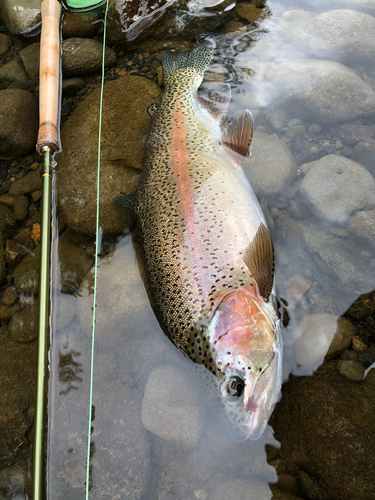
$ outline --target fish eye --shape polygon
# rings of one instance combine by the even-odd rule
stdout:
[[[224,398],[228,400],[234,402],[235,398],[239,398],[243,395],[245,387],[245,383],[239,376],[234,376],[228,380],[223,382],[221,389],[221,393]]]

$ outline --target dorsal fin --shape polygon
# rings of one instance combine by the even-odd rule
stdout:
[[[253,135],[253,116],[249,110],[245,110],[243,114],[238,118],[234,119],[223,132],[221,143],[229,157],[239,166],[242,166],[245,159],[249,154],[250,150],[250,147]]]
[[[210,88],[206,88],[202,87],[199,89],[197,97],[200,104],[210,115],[210,116],[220,124],[222,120],[226,115],[228,110],[231,98],[231,89],[230,84],[223,84],[221,83],[217,85],[211,83]]]
[[[261,223],[253,240],[248,246],[245,252],[244,261],[258,285],[259,291],[264,300],[268,301],[272,290],[274,277],[274,253],[272,240],[269,232],[265,225]]]

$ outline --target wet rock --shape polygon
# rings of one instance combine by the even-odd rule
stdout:
[[[10,60],[10,61],[0,68],[0,90],[8,88],[12,83],[17,82],[25,82],[29,80],[29,78],[25,70],[24,66],[20,57],[15,57],[15,58]]]
[[[275,196],[291,185],[297,175],[297,166],[293,157],[287,145],[275,137],[259,132],[255,132],[254,135],[251,150],[251,156],[244,161],[244,170],[249,181],[254,191],[258,197],[264,197]]]
[[[28,33],[34,29],[41,21],[40,4],[40,0],[5,0],[0,3],[0,10],[2,17],[5,22],[8,29],[12,34],[17,35]]]
[[[27,91],[15,89],[0,90],[0,159],[11,159],[25,155],[33,150],[36,144],[38,128],[38,104],[34,96]]]
[[[373,127],[362,125],[359,123],[351,123],[338,126],[333,129],[336,133],[339,139],[341,139],[346,145],[353,146],[362,141],[366,141],[374,136],[375,132],[375,128]]]
[[[11,45],[11,41],[10,37],[2,33],[0,33],[0,56],[3,56],[9,49]]]
[[[315,478],[332,498],[338,498],[338,491],[340,500],[370,500],[373,495],[373,486],[375,478],[372,453],[375,443],[373,424],[375,417],[375,374],[370,371],[364,382],[360,384],[346,379],[337,372],[334,361],[325,364],[311,377],[298,377],[283,385],[283,397],[276,407],[272,422],[275,432],[275,436],[281,443],[281,451],[289,470],[303,469],[310,477]]]
[[[204,415],[194,386],[189,383],[189,378],[180,370],[167,366],[158,368],[151,373],[146,385],[144,397],[142,405],[142,422],[146,429],[164,439],[170,441],[179,442],[185,447],[190,448],[195,446],[198,442],[202,432],[204,420]],[[175,391],[176,386],[180,389]]]
[[[18,197],[18,196],[27,195],[37,190],[41,189],[42,185],[41,174],[41,166],[35,170],[30,171],[26,176],[21,179],[17,180],[11,184],[9,191],[9,196]]]
[[[356,332],[355,328],[347,319],[331,314],[319,313],[305,316],[299,323],[294,330],[296,358],[297,364],[304,368],[308,368],[314,370],[321,365],[325,358],[330,359],[346,349],[351,343],[351,341]]]
[[[83,38],[70,38],[62,42],[62,70],[64,76],[78,76],[93,73],[101,69],[102,65],[102,56],[103,48],[102,43],[96,40]],[[117,55],[113,50],[106,46],[105,53],[105,67],[108,68],[116,64],[117,59]]]
[[[136,189],[139,179],[139,170],[142,166],[144,149],[143,138],[148,131],[150,120],[146,110],[149,105],[160,100],[161,94],[159,87],[148,79],[134,76],[126,76],[104,84],[104,104],[102,120],[102,151],[100,193],[100,217],[99,224],[105,234],[120,233],[133,222],[131,215],[112,201],[115,196],[132,192]],[[62,154],[57,157],[60,169],[58,180],[58,202],[61,218],[68,227],[77,232],[85,234],[94,234],[96,225],[96,183],[97,161],[97,134],[98,126],[100,89],[97,89],[78,106],[64,124],[61,131]],[[131,120],[124,120],[124,116],[132,116]]]
[[[367,139],[366,141],[360,142],[354,147],[352,155],[352,159],[360,163],[368,169],[371,174],[375,177],[375,140]]]
[[[292,110],[293,115],[302,119],[308,117],[320,124],[335,124],[354,120],[360,117],[371,116],[375,114],[375,92],[351,69],[339,63],[326,60],[314,60],[300,59],[293,61],[283,61],[267,70],[266,77],[273,85],[274,90],[279,93],[279,99]]]
[[[39,290],[39,279],[40,257],[40,248],[41,247],[37,246],[34,251],[24,257],[23,259],[17,267],[14,272],[14,283],[19,293],[31,293],[36,294]]]
[[[38,331],[38,303],[34,301],[34,304],[25,308],[24,310],[13,316],[9,326],[9,331],[12,338],[15,342],[24,343],[30,342],[34,341],[37,337]]]
[[[256,7],[255,5],[247,3],[237,3],[237,4],[234,10],[237,16],[241,19],[249,23],[253,23],[261,19],[264,14],[264,10]]]
[[[36,43],[27,46],[20,52],[20,56],[24,65],[26,72],[30,79],[35,80],[39,78],[39,71],[40,49],[40,43]]]
[[[176,2],[169,0],[157,0],[146,4],[141,0],[136,0],[125,3],[121,0],[111,2],[108,13],[108,36],[112,42],[121,45],[126,45],[126,49],[139,53],[153,53],[161,50],[172,41],[173,45],[189,41],[194,42],[199,34],[215,31],[234,17],[233,11],[229,8],[235,4],[230,0],[213,1],[189,0],[180,0]]]
[[[361,363],[355,361],[349,360],[339,360],[337,364],[337,369],[339,373],[345,377],[350,380],[359,382],[363,380],[365,370]]]
[[[338,9],[324,12],[307,21],[294,30],[285,33],[286,38],[294,44],[300,50],[317,57],[333,60],[344,63],[361,64],[374,59],[375,55],[375,19],[370,15],[350,9]]]
[[[7,333],[0,343],[0,383],[2,388],[0,420],[0,468],[14,464],[22,450],[29,445],[30,433],[33,423],[33,411],[35,392],[36,362],[36,343],[21,344],[13,341]]]
[[[375,250],[375,209],[370,211],[365,211],[357,212],[350,220],[348,228],[351,233],[356,237],[360,239],[360,241],[364,243],[373,251]]]
[[[86,251],[83,240],[80,244],[75,244],[70,237],[70,232],[69,230],[63,234],[59,241],[58,253],[59,257],[60,271],[61,293],[65,293],[72,294],[78,290],[84,278],[94,263],[94,257],[89,255]]]
[[[312,12],[303,10],[290,10],[283,13],[279,20],[279,29],[282,34],[290,34],[290,32],[296,29],[301,25],[305,24],[308,21],[316,16],[316,14]]]
[[[311,208],[317,215],[329,221],[342,224],[346,222],[351,214],[356,210],[370,209],[375,207],[375,180],[367,170],[360,164],[346,158],[335,155],[327,155],[319,160],[309,169],[302,182],[300,188],[300,192]]]
[[[17,196],[16,201],[14,207],[14,212],[16,219],[20,221],[25,219],[27,215],[28,211],[28,201],[26,197],[22,195],[18,197]]]
[[[76,13],[64,12],[62,24],[62,35],[63,39],[73,38],[77,37],[82,38],[88,38],[96,34],[98,26],[97,20],[96,16],[92,13],[87,12],[84,16]]]

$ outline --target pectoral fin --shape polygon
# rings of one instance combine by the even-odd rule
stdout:
[[[245,110],[243,114],[238,118],[234,119],[223,132],[221,143],[229,157],[239,166],[242,166],[245,159],[249,154],[253,133],[253,116],[249,110]]]
[[[257,283],[260,293],[264,300],[268,301],[272,290],[274,277],[274,253],[272,240],[269,232],[265,225],[261,223],[253,240],[246,249],[244,257],[244,261],[253,277]]]
[[[124,195],[113,198],[112,201],[113,201],[120,206],[120,207],[125,209],[134,215],[135,215],[135,203],[137,194],[137,190],[135,190],[135,191],[129,194]]]

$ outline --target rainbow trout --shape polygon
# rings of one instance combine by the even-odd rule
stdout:
[[[248,109],[223,131],[219,125],[230,103],[230,86],[224,84],[212,94],[199,94],[198,89],[213,55],[214,45],[206,39],[187,53],[165,52],[163,62],[165,89],[161,102],[153,111],[141,178],[135,201],[135,212],[143,248],[148,282],[156,314],[164,331],[179,350],[200,366],[201,378],[211,403],[235,440],[258,439],[262,434],[280,392],[282,350],[280,329],[275,306],[273,277],[274,261],[273,246],[263,213],[241,167],[249,151],[253,130],[253,118]],[[127,206],[129,199],[116,198],[117,203]]]

